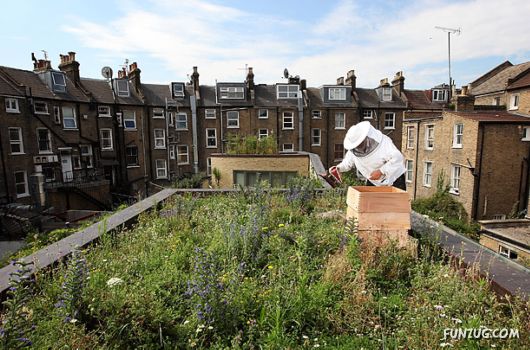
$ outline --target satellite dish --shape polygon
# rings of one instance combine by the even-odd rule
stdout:
[[[111,68],[107,66],[106,66],[102,68],[101,71],[102,76],[107,79],[111,79],[113,74],[113,72]]]
[[[289,72],[287,68],[285,68],[284,71],[284,78],[287,78],[285,79],[289,78]]]

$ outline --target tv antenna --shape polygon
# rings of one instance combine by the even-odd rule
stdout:
[[[289,72],[287,68],[285,68],[283,74],[283,78],[288,79],[289,77]]]
[[[108,80],[112,78],[113,72],[111,68],[107,66],[106,66],[102,68],[101,71],[102,76]]]
[[[48,54],[46,50],[42,50],[40,51],[44,53],[44,58],[47,62],[48,58]]]
[[[248,73],[248,64],[245,63],[245,68],[236,68],[239,70],[245,70],[246,73]]]
[[[451,96],[452,85],[451,68],[451,57],[450,38],[451,34],[461,35],[461,29],[459,28],[457,29],[438,26],[435,26],[435,29],[438,29],[448,33],[448,64],[449,84],[449,93],[448,95],[449,99],[447,100],[450,100]]]

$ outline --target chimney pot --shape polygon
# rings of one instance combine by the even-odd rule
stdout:
[[[344,85],[344,77],[339,77],[338,79],[337,77],[336,84],[339,85]]]
[[[71,62],[75,61],[75,57],[76,53],[72,51],[68,52],[70,62]]]
[[[347,72],[347,78],[350,78],[355,77],[354,70],[351,70]]]

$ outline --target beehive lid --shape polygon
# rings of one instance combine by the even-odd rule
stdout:
[[[391,213],[411,213],[410,198],[406,191],[390,186],[382,186],[378,187],[374,186],[352,186],[348,188],[347,199],[347,205],[358,212]]]

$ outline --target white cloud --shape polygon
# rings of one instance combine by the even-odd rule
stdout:
[[[457,67],[460,62],[494,56],[506,57],[516,55],[527,61],[530,43],[526,36],[530,29],[530,21],[520,14],[530,13],[530,1],[505,0],[501,7],[496,0],[471,1],[450,3],[436,0],[421,0],[407,4],[365,5],[353,0],[340,1],[329,13],[324,13],[317,23],[303,22],[301,18],[288,19],[247,12],[232,7],[213,4],[203,0],[189,0],[183,3],[166,0],[154,0],[146,11],[129,2],[120,18],[109,23],[101,24],[78,18],[75,25],[62,28],[78,37],[85,46],[103,51],[100,55],[121,58],[147,55],[160,61],[173,76],[167,80],[184,80],[192,66],[198,65],[202,82],[212,84],[214,79],[242,81],[245,73],[238,69],[247,64],[254,67],[257,83],[273,83],[279,81],[284,67],[308,80],[309,85],[314,86],[334,82],[336,77],[345,75],[348,70],[355,69],[359,86],[375,87],[381,78],[392,77],[395,72],[403,70],[407,79],[407,85],[425,88],[447,81],[447,34],[433,28],[439,26],[462,28],[462,36],[452,36],[452,64]],[[144,81],[155,82],[148,76],[156,74],[143,70]],[[485,73],[469,70],[461,78]],[[454,77],[460,85],[469,82]],[[383,10],[390,5],[392,12]]]

